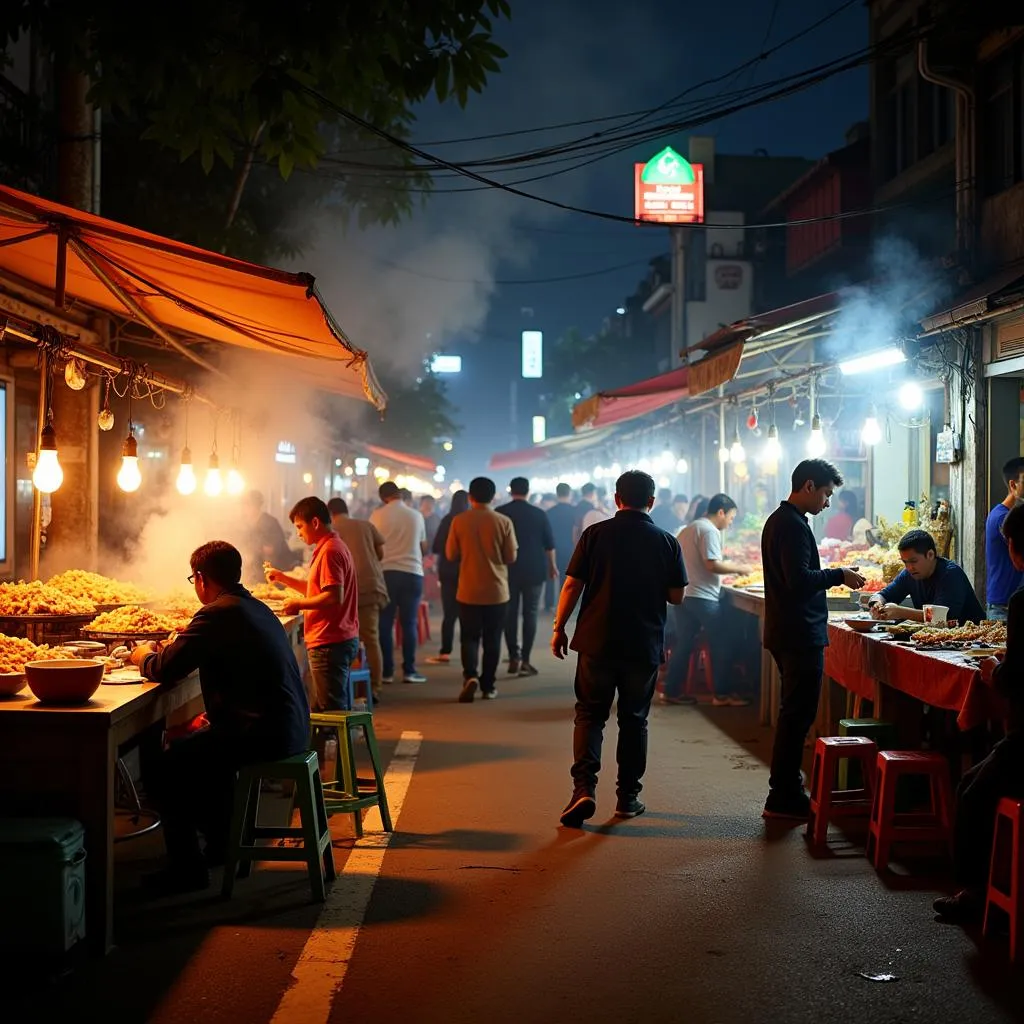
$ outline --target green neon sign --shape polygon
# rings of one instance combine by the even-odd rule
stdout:
[[[666,147],[647,162],[641,173],[641,181],[650,184],[669,184],[674,185],[695,183],[696,176],[692,166],[689,162],[670,147]]]

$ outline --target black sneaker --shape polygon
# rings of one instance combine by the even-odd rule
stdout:
[[[936,914],[944,920],[954,923],[972,923],[981,920],[983,909],[983,901],[980,893],[974,890],[964,889],[953,895],[940,897],[933,901],[933,908]]]
[[[574,828],[580,828],[585,820],[594,816],[596,809],[596,802],[593,795],[585,791],[576,791],[560,816],[560,821],[563,826]]]
[[[806,820],[810,813],[810,800],[806,793],[802,791],[791,795],[781,796],[769,793],[761,816],[766,819]]]
[[[524,661],[521,664],[518,674],[519,678],[538,676],[540,671],[529,663]]]
[[[469,703],[473,702],[478,686],[478,680],[474,677],[465,680],[459,695],[458,702],[463,703]]]
[[[615,817],[622,818],[634,818],[644,813],[646,809],[645,805],[636,795],[627,797],[620,797],[617,802]]]
[[[510,658],[508,664],[508,674],[511,676],[518,676],[519,674],[522,663],[518,658]]]

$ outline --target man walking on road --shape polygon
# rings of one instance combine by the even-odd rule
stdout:
[[[426,529],[422,514],[404,504],[399,488],[393,481],[384,481],[378,492],[383,505],[372,512],[370,520],[384,538],[384,555],[381,563],[390,600],[380,613],[380,634],[383,664],[383,682],[392,683],[394,672],[394,621],[397,613],[402,635],[404,683],[423,683],[427,680],[417,672],[415,662],[418,638],[418,614],[423,592],[423,556],[426,552]]]
[[[834,489],[843,485],[843,478],[833,464],[818,458],[799,463],[792,475],[792,492],[768,518],[761,539],[765,586],[765,619],[763,645],[773,656],[781,677],[781,702],[771,761],[770,790],[762,813],[765,818],[807,819],[809,812],[809,799],[803,788],[800,770],[804,742],[817,714],[824,664],[824,647],[828,645],[826,590],[841,585],[860,590],[865,579],[851,568],[821,570],[817,544],[806,517],[828,509]]]
[[[555,559],[555,542],[547,513],[529,503],[529,481],[521,476],[511,480],[509,487],[512,501],[497,507],[495,511],[509,518],[514,526],[518,549],[516,561],[508,569],[510,595],[505,627],[505,636],[509,659],[508,672],[510,676],[533,676],[539,673],[530,660],[536,635],[538,611],[545,580],[557,578],[558,572]],[[520,604],[522,609],[522,646],[518,642]]]
[[[461,653],[464,681],[458,700],[463,703],[473,702],[478,686],[485,700],[497,697],[495,679],[500,658],[502,633],[509,597],[508,566],[516,561],[517,541],[512,520],[495,512],[490,506],[496,492],[495,483],[488,478],[478,477],[471,481],[469,491],[470,509],[452,519],[445,551],[447,560],[459,563],[457,598],[459,611]],[[481,644],[483,648],[482,664],[478,662]]]
[[[556,504],[546,511],[551,526],[555,547],[556,562],[559,574],[559,578],[553,582],[551,598],[545,600],[545,610],[554,612],[557,596],[554,591],[556,585],[560,589],[568,563],[574,549],[573,530],[576,518],[576,510],[572,503],[572,490],[569,484],[560,481],[556,488]]]
[[[666,603],[680,604],[687,581],[679,542],[654,524],[649,515],[655,496],[655,482],[646,472],[628,471],[617,479],[615,501],[618,511],[612,519],[594,525],[583,534],[570,562],[556,614],[551,646],[556,659],[565,659],[570,646],[565,626],[582,595],[582,606],[570,648],[579,653],[575,678],[576,706],[573,745],[573,795],[559,818],[563,826],[578,827],[594,815],[604,727],[617,693],[618,761],[616,817],[631,818],[643,813],[646,807],[639,799],[647,756],[647,721],[660,663],[663,659]]]

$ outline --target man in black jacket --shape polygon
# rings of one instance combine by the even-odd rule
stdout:
[[[833,586],[863,587],[864,578],[852,569],[821,569],[817,545],[806,515],[817,515],[829,506],[833,491],[844,482],[834,465],[820,459],[802,461],[792,473],[792,493],[766,520],[761,539],[765,587],[765,617],[763,645],[771,653],[780,671],[782,692],[771,765],[770,790],[762,816],[801,819],[809,816],[809,798],[803,789],[800,768],[804,742],[817,714],[824,663],[824,649],[828,644],[826,591]]]
[[[1001,797],[1024,798],[1024,587],[1012,594],[1008,603],[1006,653],[1001,663],[989,658],[981,662],[982,678],[1006,699],[1009,704],[1005,735],[982,761],[965,773],[958,787],[953,842],[955,880],[961,888],[955,895],[940,897],[933,902],[934,911],[946,920],[966,922],[981,917],[991,856],[996,811]],[[1018,572],[1024,570],[1024,506],[1017,505],[1006,515],[1001,528],[1013,567]]]
[[[242,561],[239,551],[225,541],[211,541],[192,552],[190,580],[202,605],[186,628],[161,648],[151,643],[137,645],[130,657],[145,678],[171,686],[198,669],[210,727],[170,746],[168,750],[149,756],[143,770],[147,788],[161,814],[169,867],[149,880],[151,887],[165,893],[200,890],[209,886],[208,865],[222,863],[229,825],[236,770],[245,763],[284,758],[307,750],[309,735],[309,707],[303,683],[288,637],[274,613],[240,584]],[[206,857],[200,851],[197,830],[206,837]]]

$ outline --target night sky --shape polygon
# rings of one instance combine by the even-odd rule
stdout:
[[[571,326],[593,333],[646,275],[646,259],[668,250],[668,232],[613,224],[494,191],[445,192],[475,184],[459,177],[438,177],[436,192],[406,225],[367,236],[361,264],[371,268],[359,289],[378,287],[397,324],[382,332],[376,310],[357,310],[353,291],[337,298],[352,315],[341,319],[377,361],[392,357],[413,367],[418,350],[432,344],[463,356],[465,373],[449,389],[465,431],[458,448],[460,474],[480,471],[490,453],[510,447],[508,375],[518,372],[519,331],[524,327],[542,330],[548,343]],[[413,142],[456,163],[564,142],[604,127],[593,125],[501,139],[444,145],[446,140],[642,110],[658,105],[688,87],[727,72],[842,6],[842,0],[734,0],[725,4],[620,3],[609,0],[512,0],[513,19],[497,28],[496,39],[510,55],[482,95],[472,97],[466,109],[431,102],[419,110]],[[868,76],[863,68],[837,76],[795,96],[738,113],[694,130],[694,134],[715,135],[718,153],[789,155],[816,158],[843,144],[846,128],[867,115]],[[545,197],[629,216],[632,212],[632,165],[669,143],[686,154],[686,134],[671,135],[564,174],[519,186]],[[724,82],[705,87],[686,98],[712,100],[720,91],[767,81],[841,57],[867,45],[867,11],[856,1],[813,33]],[[563,283],[511,284],[586,272],[636,262],[624,270]],[[565,164],[493,174],[504,182],[574,165]],[[532,320],[520,314],[523,306],[533,310]]]

